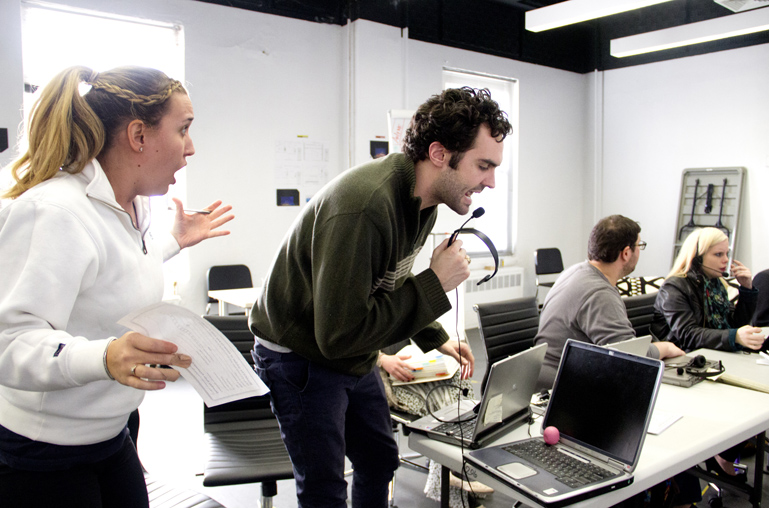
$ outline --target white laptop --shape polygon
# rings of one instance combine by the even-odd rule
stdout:
[[[461,405],[452,404],[406,425],[412,430],[423,433],[434,439],[471,448],[478,448],[509,429],[514,425],[525,421],[529,416],[529,403],[534,392],[547,346],[543,343],[492,364],[486,387],[480,402],[473,400],[464,400]]]
[[[623,341],[609,344],[605,346],[618,351],[622,351],[640,356],[646,356],[650,345],[652,341],[652,335],[647,335],[645,336],[637,337]]]
[[[554,426],[560,430],[560,443],[546,446],[542,436],[466,452],[464,456],[471,466],[484,471],[540,505],[558,507],[629,485],[633,482],[633,472],[638,462],[664,370],[664,364],[660,361],[569,339],[566,344],[542,427]],[[546,466],[548,455],[554,455],[558,461],[572,461],[588,472],[578,473],[565,468]]]

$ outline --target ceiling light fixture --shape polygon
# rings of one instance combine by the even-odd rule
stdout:
[[[769,0],[714,0],[714,2],[735,12],[740,12],[763,7],[769,5]]]
[[[611,15],[669,1],[672,0],[568,0],[555,4],[528,11],[525,15],[525,22],[526,30],[537,32]]]
[[[619,58],[706,42],[769,30],[769,8],[762,8],[757,10],[753,10],[689,24],[611,40],[610,45],[610,55]]]

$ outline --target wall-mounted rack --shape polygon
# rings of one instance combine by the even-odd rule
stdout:
[[[672,260],[674,261],[683,242],[693,230],[703,227],[719,227],[729,236],[730,263],[734,256],[745,168],[741,167],[723,167],[721,168],[690,168],[683,171],[680,197]]]

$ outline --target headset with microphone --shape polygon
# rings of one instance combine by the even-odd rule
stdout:
[[[451,235],[449,239],[448,246],[450,246],[456,239],[459,234],[473,234],[483,241],[489,250],[494,260],[495,265],[493,273],[482,278],[477,284],[478,285],[488,281],[497,274],[499,265],[499,260],[497,251],[493,243],[486,234],[476,229],[463,227],[470,221],[475,218],[481,217],[485,212],[484,208],[480,207],[473,211],[472,216],[465,221],[460,228],[456,229]]]
[[[707,269],[717,273],[724,278],[729,277],[729,272],[723,271],[719,268],[715,268],[704,265],[703,260],[703,256],[699,252],[699,242],[697,239],[696,254],[692,260],[692,266],[700,268],[700,270]]]
[[[703,378],[714,377],[723,373],[726,370],[721,361],[709,362],[704,355],[697,355],[685,364],[674,364],[669,366],[668,368],[676,368],[677,375],[681,376],[685,373],[695,377]]]

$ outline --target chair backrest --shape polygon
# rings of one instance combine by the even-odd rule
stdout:
[[[753,281],[753,287],[759,290],[757,302],[752,324],[761,327],[769,326],[769,270],[763,270],[755,275]]]
[[[482,392],[485,387],[490,367],[495,362],[534,346],[534,339],[538,331],[539,321],[538,305],[536,297],[526,297],[497,302],[475,304],[473,307],[477,314],[480,334],[484,344],[487,358],[487,369],[482,384]]]
[[[645,336],[650,334],[650,327],[653,320],[654,312],[654,305],[658,294],[654,292],[627,297],[622,299],[625,305],[628,317],[635,331],[637,337]]]
[[[247,265],[240,264],[234,265],[216,265],[209,268],[207,275],[208,290],[218,290],[247,288],[253,287],[251,272]],[[209,298],[209,303],[215,302],[215,299]]]
[[[544,248],[535,250],[534,256],[535,260],[535,273],[538,275],[557,274],[563,271],[564,268],[561,254],[559,248]]]
[[[261,396],[248,398],[224,404],[210,408],[204,405],[204,425],[228,422],[275,419],[270,406],[269,394]],[[249,364],[253,366],[254,362],[250,352],[254,346],[254,336],[248,326],[248,316],[243,315],[235,316],[226,316],[206,315],[202,316],[223,333],[237,348]]]

